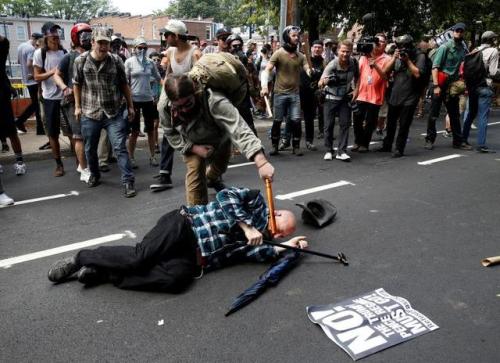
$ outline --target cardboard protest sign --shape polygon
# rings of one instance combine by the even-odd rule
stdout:
[[[308,306],[306,310],[309,318],[313,323],[319,324],[327,336],[348,353],[354,361],[392,346],[406,341],[440,328],[424,315],[412,308],[408,300],[401,297],[391,295],[383,289],[379,289],[333,304],[317,306]]]

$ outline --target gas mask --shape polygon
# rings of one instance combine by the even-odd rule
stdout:
[[[80,45],[83,49],[87,51],[91,49],[92,44],[91,43],[92,33],[87,31],[81,31],[79,35],[79,41]]]

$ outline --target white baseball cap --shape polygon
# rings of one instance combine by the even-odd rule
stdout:
[[[179,35],[185,35],[188,33],[187,28],[184,22],[177,20],[171,19],[173,20],[169,20],[169,21],[165,27],[165,31]]]

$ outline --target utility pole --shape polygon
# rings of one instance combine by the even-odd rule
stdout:
[[[281,37],[285,27],[286,27],[287,23],[287,0],[280,0],[280,20],[279,29],[278,40],[281,41]]]

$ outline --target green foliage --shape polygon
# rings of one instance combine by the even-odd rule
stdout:
[[[112,8],[110,0],[1,0],[0,9],[9,15],[17,15],[24,16],[28,15],[32,17],[43,15],[51,15],[58,18],[82,20],[88,19],[96,15],[100,10],[112,10]]]

